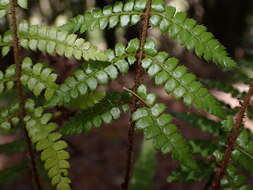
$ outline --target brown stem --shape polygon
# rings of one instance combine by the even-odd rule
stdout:
[[[212,183],[211,190],[219,190],[220,188],[220,182],[223,177],[224,177],[225,173],[226,170],[231,160],[232,152],[235,148],[236,144],[236,140],[240,133],[241,128],[243,124],[243,119],[247,108],[250,103],[250,100],[253,93],[253,80],[252,82],[245,98],[244,99],[240,109],[239,112],[236,117],[236,121],[234,129],[230,132],[228,139],[228,145],[225,151],[224,158],[224,160],[220,163],[220,167],[216,169],[214,178],[213,179]]]
[[[25,105],[25,98],[22,85],[20,80],[22,73],[22,71],[20,59],[20,54],[19,41],[17,27],[16,10],[17,4],[17,0],[12,0],[11,3],[10,9],[11,13],[11,24],[12,30],[13,44],[14,62],[16,66],[16,83],[18,91],[18,95],[20,111],[19,117],[20,117],[21,126],[24,130],[25,135],[28,146],[29,155],[31,160],[32,170],[33,177],[38,190],[42,190],[40,183],[36,167],[35,158],[35,156],[33,152],[31,139],[29,138],[28,133],[25,127],[24,122],[24,118],[26,114]]]
[[[149,23],[149,21],[151,9],[152,0],[148,0],[146,6],[145,11],[142,18],[142,26],[140,38],[140,49],[137,55],[137,62],[135,65],[135,77],[133,91],[135,92],[142,81],[143,70],[141,64],[141,62],[144,56],[144,47],[148,33]],[[124,182],[122,185],[122,189],[124,190],[128,190],[130,180],[131,176],[133,159],[133,147],[134,143],[135,127],[135,122],[130,119],[130,123],[128,131],[128,147],[127,152],[126,169]],[[138,98],[134,96],[131,103],[131,114],[135,112],[138,108]]]

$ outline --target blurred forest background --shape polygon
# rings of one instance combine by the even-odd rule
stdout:
[[[66,137],[70,145],[69,150],[72,156],[70,161],[72,166],[70,170],[70,175],[73,182],[73,190],[103,190],[120,189],[120,186],[123,181],[127,144],[128,115],[126,114],[122,119],[115,122],[112,125],[93,130],[89,133],[70,137]],[[176,6],[178,10],[187,11],[189,16],[194,18],[200,23],[204,24],[228,50],[231,56],[239,62],[253,63],[253,0],[167,0],[169,4]],[[58,26],[64,24],[68,19],[94,7],[101,7],[114,2],[111,0],[29,0],[29,10],[18,10],[19,20],[26,19],[33,24],[57,25]],[[220,70],[213,64],[205,64],[204,61],[182,47],[155,29],[149,30],[150,38],[156,40],[160,50],[164,50],[177,57],[194,73],[204,79],[226,80],[233,76],[233,73],[225,73]],[[111,48],[118,42],[126,43],[128,40],[139,36],[139,24],[126,28],[119,28],[107,30],[105,32],[95,31],[90,33],[82,34],[82,37],[87,38],[100,49]],[[177,183],[167,184],[166,179],[172,169],[176,167],[176,162],[167,157],[157,154],[156,172],[153,189],[157,190],[172,189],[179,190],[188,189],[193,190],[204,189],[206,182],[183,184]],[[53,67],[60,76],[58,82],[60,83],[78,67],[84,64],[73,60],[68,60],[61,57],[23,51],[23,56],[30,55],[35,61],[43,61]],[[152,86],[152,82],[146,80],[145,83],[160,95],[160,101],[167,104],[170,112],[174,112],[191,111],[199,114],[203,113],[184,106],[182,102],[173,100],[158,88]],[[4,187],[4,190],[26,190],[31,189],[31,181],[29,172],[23,172],[22,168],[17,168],[17,175],[21,176],[15,182]],[[213,138],[207,134],[195,129],[185,123],[179,122],[178,125],[184,132],[186,138],[202,139]],[[133,75],[130,73],[113,82],[108,86],[108,90],[122,90],[122,86],[131,87]],[[0,155],[0,170],[19,162],[22,156],[20,154],[8,155]],[[238,100],[231,97],[231,95],[214,90],[211,91],[219,98],[224,99],[233,107],[239,105]],[[59,124],[63,123],[65,119],[71,117],[72,111],[61,108],[57,108],[56,112],[61,115],[56,119]],[[12,53],[4,58],[0,56],[0,69],[3,70],[13,62]],[[1,34],[8,29],[8,19],[0,19],[0,32]],[[0,144],[12,141],[20,137],[9,135],[11,136],[0,136]],[[137,141],[135,144],[135,157],[137,156],[142,138],[141,134],[137,133]],[[246,90],[247,86],[236,83],[233,85],[240,90]],[[10,102],[16,93],[8,94]],[[4,107],[5,103],[0,96],[0,105]],[[249,120],[246,125],[252,126]]]

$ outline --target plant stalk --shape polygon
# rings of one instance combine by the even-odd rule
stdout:
[[[231,131],[228,137],[228,145],[225,151],[224,157],[223,161],[219,164],[219,168],[216,169],[214,177],[212,181],[212,183],[211,190],[219,190],[220,188],[220,182],[224,176],[227,168],[231,160],[233,150],[235,149],[236,145],[236,140],[240,133],[241,129],[243,125],[243,121],[245,114],[246,110],[250,103],[250,100],[253,94],[253,79],[252,82],[250,85],[250,87],[241,105],[239,112],[236,117],[236,121],[234,129]]]
[[[18,33],[17,28],[17,21],[16,12],[17,4],[17,0],[12,0],[10,4],[11,22],[12,33],[13,41],[13,46],[14,62],[16,66],[16,83],[18,91],[18,95],[20,112],[19,114],[21,126],[24,130],[25,135],[28,146],[29,155],[31,160],[32,172],[32,177],[35,183],[38,190],[42,190],[40,183],[35,161],[35,156],[33,152],[32,143],[24,124],[24,118],[26,114],[25,105],[25,98],[23,89],[20,78],[21,78],[22,72],[20,57],[20,50]]]
[[[135,76],[134,83],[133,92],[135,92],[142,81],[143,69],[141,65],[141,62],[144,56],[144,46],[148,35],[149,21],[151,10],[151,8],[152,0],[148,0],[146,6],[145,11],[142,17],[142,25],[140,37],[140,49],[138,53],[137,54],[137,61],[135,65]],[[135,122],[130,118],[129,124],[130,123],[128,131],[128,145],[127,154],[126,167],[124,183],[122,185],[122,189],[124,190],[128,190],[131,177],[133,161],[133,150],[135,135]],[[138,98],[134,96],[131,102],[131,116],[138,108],[138,103],[139,99]]]

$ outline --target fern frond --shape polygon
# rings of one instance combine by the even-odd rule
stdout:
[[[131,180],[130,190],[139,190],[143,189],[148,190],[152,190],[153,188],[153,180],[155,173],[155,169],[156,162],[155,155],[156,155],[152,145],[152,142],[144,139],[141,150],[139,157],[138,155],[138,160],[136,161],[133,173],[132,182]]]
[[[56,55],[64,56],[68,58],[75,58],[79,60],[83,59],[84,60],[94,60],[105,61],[106,59],[104,52],[99,50],[89,42],[81,38],[74,34],[70,34],[66,31],[62,31],[54,27],[41,26],[35,25],[29,25],[26,21],[22,21],[19,25],[18,29],[20,40],[20,44],[22,47],[36,51],[38,50],[44,53],[47,53],[51,55],[58,54]],[[3,41],[2,45],[7,46],[8,43],[10,47],[12,41],[12,37],[11,32],[4,33]]]
[[[20,120],[19,119],[18,115],[19,111],[19,107],[18,103],[14,103],[7,107],[0,110],[0,131],[4,131],[2,132],[9,131],[11,128],[11,126],[17,126]]]
[[[56,130],[57,126],[55,123],[48,123],[52,116],[52,114],[47,113],[43,113],[43,108],[39,107],[35,108],[34,100],[29,99],[26,103],[25,107],[28,113],[28,114],[25,118],[26,127],[29,136],[37,151],[41,151],[41,160],[45,162],[44,167],[48,172],[48,176],[51,180],[52,185],[56,186],[57,190],[70,190],[70,180],[68,176],[68,169],[70,165],[67,159],[69,159],[69,153],[64,150],[67,146],[66,142],[59,139],[63,136],[58,132],[52,132]]]
[[[218,136],[220,133],[221,132],[220,127],[220,123],[214,121],[198,115],[192,113],[186,112],[182,112],[184,113],[173,113],[172,115],[178,119],[182,120],[186,122],[192,126],[200,129],[203,131],[207,132],[215,136]]]
[[[135,55],[139,48],[139,40],[134,39],[129,42],[127,48],[122,44],[117,44],[114,51],[112,50],[107,50],[105,53],[107,57],[108,62],[101,63],[99,67],[89,67],[84,69],[80,69],[75,72],[73,76],[67,78],[60,86],[56,92],[55,96],[52,99],[48,104],[49,107],[57,105],[62,105],[68,103],[73,99],[75,99],[82,95],[84,95],[97,89],[98,84],[103,85],[107,84],[111,80],[115,80],[119,74],[124,74],[128,72],[130,65],[134,64],[135,60],[136,60]]]
[[[212,33],[208,32],[206,27],[202,25],[198,25],[194,19],[187,18],[186,13],[182,12],[176,12],[175,8],[170,6],[166,6],[164,1],[160,0],[154,0],[152,8],[152,15],[150,19],[150,23],[154,26],[158,26],[162,32],[168,32],[171,39],[175,39],[176,40],[190,50],[194,49],[197,56],[201,56],[207,61],[212,61],[217,64],[225,68],[231,69],[237,66],[236,62],[229,57],[223,45],[219,43],[219,41],[215,39]]]
[[[210,94],[207,89],[203,87],[201,83],[196,81],[196,76],[190,73],[187,73],[187,68],[183,66],[178,65],[179,61],[175,58],[168,58],[168,54],[165,52],[157,52],[154,41],[150,40],[145,42],[144,52],[146,53],[146,57],[142,61],[142,67],[147,70],[149,76],[155,79],[155,85],[164,85],[164,88],[167,93],[172,95],[176,99],[183,98],[184,103],[188,105],[194,105],[198,109],[203,109],[211,114],[221,118],[225,118],[225,111],[215,97]]]
[[[130,99],[130,98],[129,94],[125,93],[112,92],[107,94],[103,100],[99,103],[90,108],[78,113],[72,118],[68,121],[60,131],[63,135],[73,135],[88,131],[95,127],[96,128],[100,127],[103,123],[108,124],[115,120],[119,118],[121,113],[127,111],[128,109],[128,105],[124,103]]]
[[[33,65],[32,60],[28,57],[27,57],[23,60],[22,65],[22,70],[21,83],[25,86],[31,91],[32,91],[35,96],[39,96],[42,92],[44,90],[45,90],[44,95],[46,100],[49,100],[54,94],[58,86],[55,82],[57,78],[57,74],[53,73],[53,71],[51,68],[45,67],[45,65],[41,63],[37,63]]]
[[[21,140],[17,140],[9,143],[3,144],[0,145],[0,153],[3,154],[9,154],[7,155],[14,154],[20,152],[22,152],[26,150],[26,143],[23,139]]]
[[[165,154],[171,152],[173,159],[180,161],[183,166],[193,169],[193,170],[197,168],[197,163],[193,160],[189,146],[186,143],[182,135],[177,131],[177,127],[172,123],[172,116],[164,113],[167,107],[163,104],[154,104],[154,101],[151,108],[141,108],[137,109],[137,111],[132,114],[132,120],[135,121],[135,127],[138,129],[144,130],[144,134],[145,138],[150,139],[152,138],[155,147]],[[139,87],[143,90],[138,89],[138,93],[144,100],[149,99],[148,94],[146,94],[147,90],[142,85]]]
[[[127,1],[126,3],[120,2],[119,1],[114,3],[113,5],[109,5],[105,6],[102,10],[100,9],[94,9],[90,11],[89,11],[83,15],[77,15],[79,16],[73,18],[66,24],[59,28],[68,31],[75,32],[80,31],[80,33],[93,30],[98,28],[102,30],[104,30],[106,27],[111,28],[115,27],[119,24],[122,28],[130,24],[133,25],[140,21],[142,13],[145,8],[146,2],[145,0],[139,0],[135,1],[131,0],[132,1]]]
[[[57,89],[57,85],[55,82],[57,75],[51,71],[53,70],[49,68],[44,66],[44,64],[40,63],[36,63],[34,66],[30,58],[27,57],[23,60],[22,65],[22,70],[21,83],[31,91],[32,91],[35,96],[39,96],[42,92],[44,89],[45,91],[44,95],[46,100],[48,100],[53,96],[56,89]],[[0,94],[5,91],[7,91],[11,89],[13,89],[15,83],[16,67],[15,65],[10,65],[6,70],[4,74],[1,70],[0,73]]]

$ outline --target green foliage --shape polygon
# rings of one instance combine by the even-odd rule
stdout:
[[[46,100],[48,100],[52,98],[58,86],[55,82],[57,78],[57,74],[53,73],[52,69],[47,67],[42,63],[36,63],[34,66],[31,59],[27,57],[23,61],[22,66],[22,70],[23,72],[21,77],[21,81],[23,85],[27,87],[30,91],[32,91],[35,96],[39,96],[42,92],[44,90],[45,90],[44,95]]]
[[[107,50],[105,53],[107,57],[108,62],[96,62],[97,66],[92,66],[92,63],[85,67],[81,69],[76,70],[74,74],[66,79],[63,84],[61,84],[57,90],[55,95],[48,104],[47,106],[50,107],[57,105],[63,105],[70,102],[70,101],[97,89],[98,85],[103,85],[107,84],[111,80],[115,80],[119,74],[124,74],[128,72],[130,66],[135,62],[136,58],[132,55],[138,51],[139,47],[139,40],[134,39],[129,42],[127,47],[123,46],[123,44],[118,44],[115,46],[115,50]]]
[[[17,126],[19,123],[20,119],[18,118],[19,106],[17,103],[14,103],[5,108],[2,108],[0,111],[0,131],[2,132],[6,132],[10,130],[11,128],[11,126]]]
[[[128,110],[128,106],[129,105],[125,104],[127,100],[129,100],[130,96],[126,93],[124,93],[112,92],[107,94],[102,101],[92,107],[81,112],[77,114],[66,123],[60,131],[63,135],[70,135],[79,134],[83,132],[86,132],[90,130],[95,127],[96,128],[100,127],[103,123],[108,124],[115,120],[119,118],[121,113],[126,111]]]
[[[70,166],[69,162],[66,160],[70,157],[69,153],[63,150],[67,148],[67,143],[59,138],[63,136],[58,132],[53,132],[57,129],[57,124],[52,122],[48,123],[52,116],[52,114],[48,113],[43,113],[43,108],[39,107],[35,108],[34,100],[28,99],[25,106],[29,114],[25,117],[26,127],[29,136],[35,147],[37,151],[41,151],[41,155],[40,157],[43,162],[44,160],[44,167],[48,172],[48,176],[51,180],[52,185],[56,186],[57,190],[70,190],[70,180],[68,176],[68,170],[67,170]]]
[[[102,10],[100,9],[94,9],[76,17],[71,19],[68,23],[60,27],[61,29],[73,32],[80,31],[80,33],[83,33],[89,30],[93,30],[98,28],[102,30],[106,29],[106,27],[110,28],[114,28],[115,26],[119,25],[122,27],[124,27],[130,24],[132,25],[137,23],[140,20],[147,1],[141,0],[134,1],[132,0],[123,4],[123,2],[116,2],[112,5],[108,5],[103,8]]]
[[[178,131],[177,127],[172,123],[172,116],[164,113],[167,107],[163,104],[157,104],[153,101],[150,108],[145,108],[145,107],[137,109],[138,110],[132,114],[132,120],[136,122],[135,127],[144,131],[144,136],[148,139],[152,139],[155,147],[160,150],[164,154],[171,152],[174,159],[180,161],[182,165],[189,168],[196,169],[197,165],[191,156],[191,152],[189,147],[186,143],[182,135]],[[139,95],[146,101],[148,97],[146,88],[143,85],[139,87]]]
[[[180,12],[176,12],[175,8],[170,6],[166,6],[164,1],[160,0],[154,0],[152,3],[152,10],[150,20],[151,26],[158,26],[162,32],[168,32],[171,39],[175,39],[176,40],[190,50],[194,49],[197,56],[202,56],[207,61],[211,61],[225,68],[232,68],[236,67],[236,63],[228,56],[224,46],[219,43],[214,37],[212,33],[206,31],[206,27],[202,25],[197,25],[197,22],[193,19],[187,18],[186,13]],[[120,26],[125,26],[129,24],[136,24],[140,19],[145,8],[146,2],[145,0],[139,0],[135,1],[130,0],[124,4],[121,2],[117,2],[113,5],[104,6],[103,10],[97,9],[93,10],[82,15],[77,16],[60,28],[65,30],[75,32],[79,30],[82,33],[88,30],[92,30],[98,28],[104,30],[109,24],[109,29],[117,26],[120,22]]]
[[[188,112],[189,113],[173,113],[173,116],[181,120],[185,121],[193,127],[195,127],[201,129],[201,130],[209,133],[215,136],[218,136],[220,133],[220,123],[214,121],[201,116],[196,115]]]
[[[137,161],[136,161],[133,173],[132,181],[130,186],[130,190],[141,190],[139,189],[152,190],[153,188],[153,180],[155,173],[155,152],[152,145],[151,141],[145,140],[144,141],[142,145],[140,154]]]
[[[165,52],[157,52],[155,48],[155,43],[150,40],[145,43],[144,51],[147,55],[145,59],[142,60],[142,67],[147,70],[147,72],[150,77],[155,79],[155,85],[164,85],[164,88],[167,93],[172,95],[176,99],[183,98],[184,103],[188,105],[193,105],[199,109],[203,109],[208,112],[221,118],[224,118],[225,112],[218,101],[210,94],[206,88],[204,88],[200,82],[196,81],[196,76],[190,73],[187,73],[187,68],[183,66],[179,66],[178,63],[179,61],[175,58],[168,58],[168,54]]]
[[[179,167],[170,173],[167,182],[182,182],[210,180],[215,170],[224,157],[224,151],[229,143],[227,138],[234,126],[234,120],[233,115],[237,112],[237,108],[233,109],[216,99],[200,82],[211,88],[228,93],[237,98],[241,98],[245,95],[231,86],[238,81],[248,84],[250,80],[250,70],[253,65],[246,62],[240,63],[240,67],[229,57],[225,49],[204,26],[198,25],[196,21],[187,17],[185,13],[177,12],[175,8],[167,5],[161,0],[152,0],[150,15],[146,11],[147,0],[132,0],[124,2],[118,1],[101,9],[94,9],[71,19],[64,25],[59,27],[31,25],[23,20],[18,26],[18,36],[20,46],[30,50],[82,61],[79,68],[61,84],[55,83],[58,76],[51,68],[40,62],[33,64],[32,59],[28,57],[24,58],[21,64],[21,88],[26,88],[23,96],[19,90],[19,97],[9,98],[13,103],[0,110],[0,133],[7,133],[24,124],[18,116],[25,112],[24,123],[35,149],[39,152],[44,168],[39,171],[46,172],[51,183],[58,190],[70,190],[70,182],[68,171],[70,154],[66,151],[67,143],[61,139],[63,135],[76,135],[112,122],[118,118],[131,107],[131,119],[137,129],[144,131],[145,138],[141,152],[135,166],[131,189],[152,189],[153,180],[155,169],[155,152],[154,148],[159,150],[164,154],[171,153],[173,159],[179,161]],[[117,44],[113,50],[100,51],[88,41],[73,32],[85,33],[98,29],[103,30],[117,26],[124,27],[136,24],[146,15],[149,15],[149,25],[169,34],[170,39],[174,39],[189,50],[194,51],[196,55],[223,67],[223,72],[227,69],[232,69],[230,78],[223,81],[200,79],[187,71],[187,67],[179,65],[179,61],[165,52],[160,52],[156,49],[154,41],[144,39],[144,47],[140,47],[140,39],[131,39],[127,45]],[[106,85],[112,80],[116,80],[120,74],[127,74],[131,67],[136,65],[137,58],[142,54],[141,66],[147,73],[149,77],[154,79],[156,85],[161,87],[176,100],[182,99],[185,104],[204,111],[202,116],[191,113],[179,113],[167,114],[165,105],[156,102],[156,95],[148,92],[147,87],[141,84],[136,91],[122,86],[127,92],[106,92],[102,90],[97,91],[99,85]],[[249,130],[243,129],[237,139],[231,162],[225,176],[221,181],[223,189],[251,189],[246,183],[246,178],[239,172],[243,168],[253,177],[253,146],[252,135]],[[181,132],[173,122],[173,117],[183,120],[192,126],[214,136],[211,140],[195,139],[185,140]],[[10,65],[4,72],[0,70],[0,89],[1,99],[7,99],[7,92],[14,92],[15,84],[17,80],[16,65]],[[21,139],[10,143],[0,145],[0,153],[11,154],[24,151],[27,147],[25,142]],[[25,168],[26,164],[15,166],[0,172],[0,184],[8,183],[13,179]],[[1,56],[6,56],[10,51],[13,44],[13,30],[8,30],[0,38]],[[52,119],[53,115],[57,116],[62,108],[71,111],[71,117],[60,118],[63,127],[57,130],[57,124],[49,121],[53,119],[58,122],[58,117]],[[0,18],[6,15],[9,10],[11,0],[0,0]],[[22,8],[28,9],[28,0],[17,0],[18,5]],[[26,101],[25,110],[22,109],[22,100]],[[134,84],[138,84],[142,79],[136,79]],[[248,110],[249,116],[252,111],[250,106]],[[57,112],[54,115],[45,111]],[[16,103],[17,99],[21,102],[20,106]],[[43,99],[39,99],[41,95],[45,95]],[[44,106],[36,106],[37,102]],[[143,69],[139,68],[134,73]],[[137,105],[132,102],[137,100]]]

